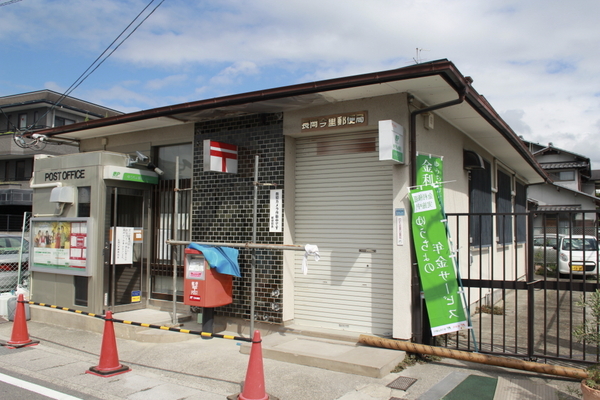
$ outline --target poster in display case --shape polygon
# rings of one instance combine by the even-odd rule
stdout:
[[[92,233],[91,218],[33,218],[31,224],[30,270],[42,272],[72,275],[87,276],[91,275],[89,262],[90,256],[88,245]]]

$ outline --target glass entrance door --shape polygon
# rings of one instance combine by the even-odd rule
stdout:
[[[147,191],[126,188],[108,187],[107,194],[106,220],[110,222],[105,233],[105,292],[108,308],[114,312],[120,312],[144,308],[147,296],[144,250],[144,234],[147,218],[146,211]]]

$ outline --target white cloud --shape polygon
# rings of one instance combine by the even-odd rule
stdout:
[[[463,74],[473,77],[475,90],[482,93],[520,136],[542,143],[552,142],[568,150],[595,150],[600,124],[600,77],[598,73],[600,40],[597,17],[600,13],[600,2],[567,2],[555,0],[501,0],[490,2],[475,0],[345,0],[289,0],[283,2],[279,0],[207,0],[200,2],[170,0],[162,5],[77,91],[85,94],[104,93],[99,98],[89,100],[124,110],[130,107],[146,108],[218,95],[402,67],[413,64],[419,50],[421,62],[445,58],[455,63]],[[4,92],[25,86],[32,87],[51,81],[56,89],[68,86],[114,39],[148,2],[143,0],[106,0],[95,2],[37,0],[4,7],[0,16],[0,45],[22,66],[3,72],[20,76],[0,81],[0,91]],[[593,151],[593,163],[600,169],[600,152]]]
[[[259,69],[257,67],[253,62],[244,61],[242,62],[238,62],[226,68],[219,73],[210,80],[210,84],[221,85],[230,85],[242,76],[255,75],[259,73]]]
[[[66,91],[66,88],[60,85],[55,82],[49,81],[44,84],[44,89],[46,89],[54,91],[62,94],[63,93]]]
[[[188,79],[187,75],[183,74],[179,74],[175,75],[171,75],[163,78],[157,79],[153,79],[149,81],[145,84],[146,88],[153,90],[157,90],[162,89],[166,87],[174,85],[177,86],[182,84]]]

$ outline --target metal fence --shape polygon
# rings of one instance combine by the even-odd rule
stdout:
[[[9,292],[16,291],[18,284],[29,289],[30,277],[29,271],[30,227],[31,213],[25,211],[20,229],[20,233],[10,233],[0,235],[0,292]]]
[[[535,212],[516,214],[489,214],[485,215],[449,214],[450,235],[456,247],[460,275],[470,316],[472,329],[439,337],[444,346],[463,350],[517,357],[529,360],[543,360],[550,363],[596,363],[600,361],[599,349],[592,345],[578,342],[573,335],[575,328],[585,323],[589,316],[578,303],[600,287],[598,244],[598,213],[593,210],[566,212]],[[474,219],[488,219],[489,224],[474,223]],[[486,232],[473,228],[485,226]],[[526,235],[518,234],[525,228]]]

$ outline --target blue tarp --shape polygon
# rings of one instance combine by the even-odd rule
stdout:
[[[218,247],[205,245],[201,245],[196,243],[190,243],[189,248],[199,251],[203,253],[211,268],[214,268],[218,273],[230,275],[237,277],[241,277],[238,261],[238,256],[239,252],[237,249],[226,247]]]

